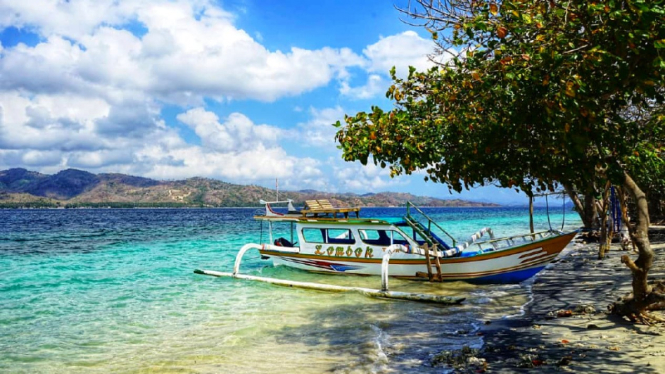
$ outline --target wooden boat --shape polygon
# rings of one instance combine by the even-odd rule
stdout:
[[[575,236],[576,232],[564,233],[553,230],[495,239],[491,228],[485,228],[472,235],[469,241],[460,244],[419,208],[408,202],[405,216],[399,222],[390,222],[381,219],[348,217],[349,212],[359,213],[359,208],[334,208],[326,201],[308,201],[305,209],[297,212],[288,200],[289,208],[288,213],[278,213],[271,207],[277,202],[264,202],[265,213],[253,217],[268,224],[267,243],[260,243],[260,252],[263,259],[271,259],[275,265],[283,265],[309,271],[340,274],[383,275],[382,265],[388,251],[389,275],[395,277],[444,281],[464,281],[488,283],[516,283],[526,280],[541,270],[558,255]],[[489,240],[479,241],[484,234],[489,236]],[[289,227],[279,229],[280,223]],[[446,236],[449,241],[444,241],[440,236]]]
[[[253,217],[262,223],[260,243],[247,243],[238,251],[232,273],[209,270],[194,270],[197,274],[257,281],[278,285],[335,292],[355,292],[374,297],[453,304],[461,303],[465,297],[392,291],[388,287],[388,276],[435,281],[452,281],[457,280],[488,283],[513,283],[526,280],[541,270],[561,252],[577,233],[546,231],[496,239],[490,228],[484,228],[471,236],[470,240],[460,244],[420,209],[408,202],[404,219],[394,222],[382,219],[360,218],[360,208],[334,208],[328,201],[316,200],[307,201],[305,209],[296,210],[290,201],[263,202],[265,211]],[[381,289],[373,289],[294,281],[240,274],[240,264],[245,253],[252,249],[260,251],[262,259],[273,261],[275,265],[284,265],[308,271],[336,274],[381,275]],[[270,204],[288,203],[288,210],[285,214],[275,211]],[[267,242],[263,241],[263,223],[267,223]],[[490,240],[478,241],[486,233]],[[356,218],[349,218],[349,213],[355,213]],[[443,241],[440,236],[446,236],[450,241]]]

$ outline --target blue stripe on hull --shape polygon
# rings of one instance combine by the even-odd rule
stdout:
[[[497,284],[495,283],[518,283],[528,279],[533,276],[545,267],[545,266],[538,267],[515,271],[483,277],[480,278],[468,279],[465,281],[472,283],[478,283],[482,284],[491,283]]]

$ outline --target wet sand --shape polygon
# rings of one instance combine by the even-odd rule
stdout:
[[[665,373],[665,325],[646,326],[633,324],[618,317],[608,314],[608,305],[631,291],[631,273],[619,258],[628,252],[621,251],[620,246],[616,243],[603,261],[597,259],[598,244],[579,245],[540,274],[532,286],[533,300],[524,306],[524,315],[485,322],[480,332],[485,340],[484,347],[478,352],[467,353],[459,365],[455,365],[455,372],[476,372],[507,373],[532,371],[543,372],[644,373]],[[665,279],[665,227],[661,226],[650,229],[651,244],[656,254],[654,265],[649,274],[649,279]],[[665,316],[663,311],[651,312],[661,318]],[[632,254],[634,260],[638,255]]]

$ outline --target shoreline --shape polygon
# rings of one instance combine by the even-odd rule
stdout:
[[[0,209],[13,210],[62,210],[85,209],[116,209],[120,210],[133,209],[252,209],[265,208],[261,205],[257,206],[156,206],[152,207],[146,206],[124,207],[98,206],[61,207],[15,207],[3,206],[0,202]],[[483,208],[519,208],[521,209],[529,207],[523,206],[456,206],[419,206],[419,208],[425,208],[430,209],[434,208],[438,209],[455,208],[453,209],[466,208],[476,209]],[[362,209],[389,208],[405,208],[406,205],[402,206],[361,206]],[[545,207],[535,207],[540,209]]]
[[[459,352],[448,363],[461,372],[475,372],[508,373],[536,368],[539,372],[592,372],[665,373],[665,325],[644,326],[631,323],[607,312],[607,306],[615,300],[628,294],[632,288],[630,271],[620,261],[621,256],[628,253],[621,250],[619,244],[613,244],[603,261],[597,259],[598,243],[592,243],[573,248],[549,268],[544,270],[529,286],[530,301],[522,306],[523,314],[486,321],[477,333],[483,337],[484,343],[480,350],[473,352]],[[651,226],[650,231],[651,244],[655,254],[654,264],[649,273],[649,280],[665,278],[665,227]],[[663,311],[652,311],[656,316],[665,317]]]

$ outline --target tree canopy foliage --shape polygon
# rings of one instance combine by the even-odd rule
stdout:
[[[476,185],[492,183],[521,190],[531,196],[535,191],[553,190],[556,184],[573,185],[584,192],[593,194],[598,186],[606,186],[608,182],[622,187],[638,206],[636,225],[631,226],[631,237],[641,253],[634,263],[627,255],[623,260],[633,272],[634,302],[622,311],[626,314],[639,315],[651,303],[664,301],[665,297],[651,292],[646,276],[654,258],[647,237],[649,219],[643,189],[661,185],[665,161],[665,88],[665,0],[606,0],[466,1],[462,0],[436,1],[416,0],[416,6],[401,10],[430,31],[437,44],[438,65],[427,71],[410,70],[408,77],[397,77],[394,68],[391,72],[394,83],[386,93],[396,106],[387,112],[378,107],[346,117],[344,127],[339,121],[337,136],[345,160],[371,161],[391,169],[391,175],[408,174],[424,169],[427,179],[446,184],[455,192]]]
[[[665,34],[663,2],[631,1],[539,1],[467,2],[446,2],[446,8],[424,8],[421,17],[444,53],[458,51],[449,61],[422,73],[411,69],[408,78],[398,78],[392,70],[394,82],[387,94],[397,107],[385,112],[379,106],[346,118],[346,125],[336,134],[347,160],[368,161],[369,157],[383,166],[390,165],[392,175],[426,170],[428,179],[447,184],[456,191],[472,185],[496,182],[505,187],[518,186],[528,194],[560,182],[587,185],[600,169],[620,184],[627,165],[661,164],[663,160],[663,85]],[[637,121],[629,113],[631,107],[649,108],[647,117]]]

